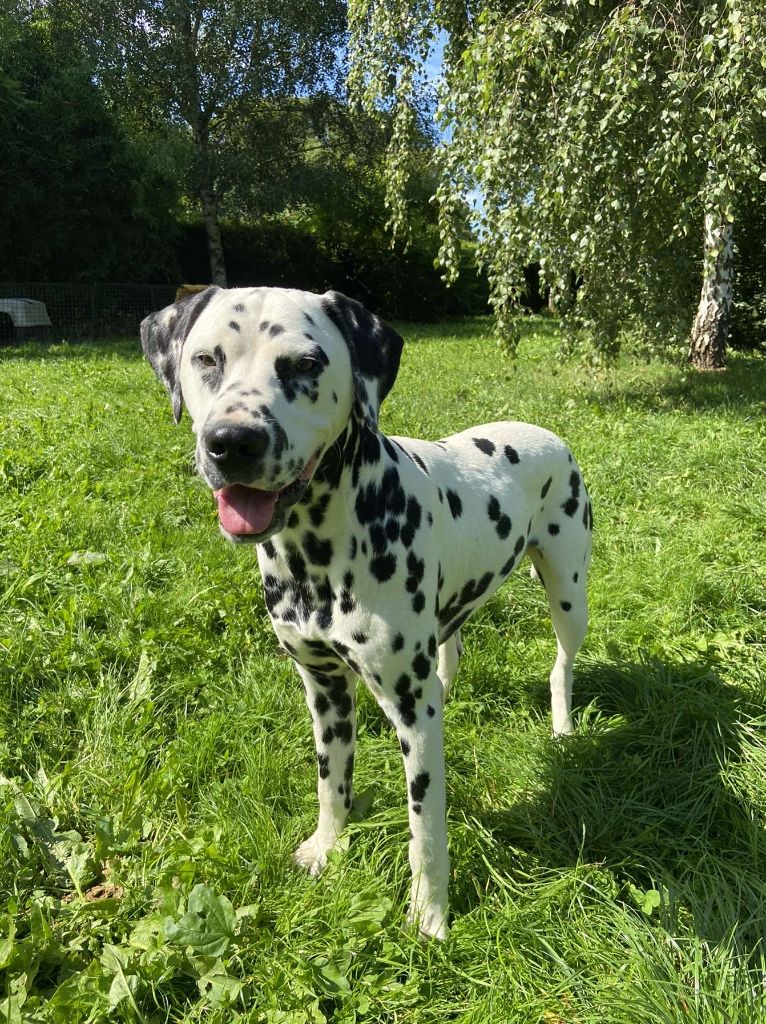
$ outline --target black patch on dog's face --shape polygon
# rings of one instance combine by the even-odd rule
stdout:
[[[175,423],[180,421],[183,405],[180,377],[180,366],[182,350],[187,337],[202,313],[219,291],[218,287],[210,287],[204,291],[187,297],[161,311],[149,315],[142,321],[140,329],[143,350],[152,368],[170,395]]]
[[[292,402],[301,396],[306,397],[313,403],[317,401],[319,394],[319,380],[330,360],[320,345],[315,345],[300,356],[290,355],[278,356],[274,363],[274,370],[284,395],[288,402]],[[279,326],[272,324],[269,333],[273,337],[274,327]],[[277,334],[282,333],[285,329],[281,327]]]
[[[349,348],[355,388],[354,415],[373,430],[377,429],[377,418],[380,405],[392,387],[398,371],[403,343],[401,336],[382,320],[370,312],[358,302],[337,292],[327,292],[322,299],[322,310],[339,330]]]

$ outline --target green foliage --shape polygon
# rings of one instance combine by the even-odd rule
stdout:
[[[731,342],[734,346],[747,349],[766,346],[766,183],[758,181],[742,189],[737,197],[737,231],[735,235],[736,261],[734,320]]]
[[[138,343],[26,346],[0,352],[4,399],[0,420],[0,1021],[21,1024],[243,1021],[252,1024],[438,1024],[530,1024],[765,1023],[762,944],[766,925],[765,575],[763,571],[766,360],[735,353],[727,374],[704,379],[676,367],[623,357],[606,372],[554,358],[560,342],[553,321],[524,318],[517,362],[497,367],[487,320],[408,328],[400,376],[382,411],[385,430],[434,437],[500,417],[542,422],[571,442],[584,469],[597,514],[591,589],[592,624],[575,677],[576,735],[562,744],[551,741],[546,680],[556,650],[542,588],[521,571],[466,625],[466,653],[445,711],[454,927],[447,947],[423,946],[404,926],[408,881],[405,786],[397,742],[369,695],[360,690],[355,812],[345,848],[317,881],[293,869],[289,853],[314,827],[316,765],[302,688],[269,627],[253,553],[232,548],[219,536],[211,496],[193,474],[189,421],[174,429],[167,399],[140,355]]]
[[[531,258],[539,258],[570,331],[586,331],[604,355],[613,353],[622,327],[629,325],[655,346],[675,343],[688,332],[702,266],[704,211],[729,222],[734,215],[734,199],[743,181],[758,177],[766,107],[766,29],[759,0],[714,0],[670,6],[650,0],[627,4],[613,0],[567,3],[473,3],[350,0],[352,90],[371,109],[379,102],[409,105],[425,59],[439,31],[447,37],[438,118],[446,139],[441,152],[442,177],[437,193],[441,212],[442,258],[451,274],[457,270],[455,239],[464,226],[464,200],[474,188],[482,195],[479,254],[487,269],[498,326],[505,337],[514,340],[513,310],[522,288],[521,267]],[[399,170],[411,137],[403,119],[401,132],[392,139],[391,180],[401,190]],[[567,281],[572,270],[584,280],[576,304],[569,303]],[[403,215],[400,205],[393,207],[397,222]]]
[[[167,276],[173,262],[171,242],[176,191],[172,179],[153,156],[150,148],[130,139],[117,122],[93,80],[93,69],[76,49],[62,53],[47,23],[0,16],[0,144],[4,156],[0,164],[0,192],[3,196],[3,229],[0,233],[0,278],[21,280],[50,279],[111,281],[144,280]]]

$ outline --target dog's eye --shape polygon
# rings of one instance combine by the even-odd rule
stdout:
[[[299,359],[294,365],[294,370],[299,373],[306,373],[311,371],[316,364],[316,360],[312,357],[307,356]]]
[[[200,353],[195,356],[196,362],[201,366],[208,368],[212,368],[217,366],[217,361],[214,356],[208,353]]]

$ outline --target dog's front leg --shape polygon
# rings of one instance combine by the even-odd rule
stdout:
[[[354,680],[350,672],[339,669],[330,674],[315,672],[298,664],[298,670],[303,680],[308,705],[312,718],[318,765],[318,782],[319,818],[317,827],[313,835],[298,847],[294,854],[295,861],[314,875],[319,874],[326,865],[328,855],[335,846],[347,819],[352,800],[352,780],[356,726]]]
[[[375,695],[396,729],[404,760],[407,788],[410,833],[409,858],[412,873],[411,896],[408,919],[425,938],[446,939],[448,932],[448,889],[449,865],[447,841],[445,777],[443,742],[443,686],[433,667],[429,678],[421,682],[403,673],[390,688],[383,686]]]

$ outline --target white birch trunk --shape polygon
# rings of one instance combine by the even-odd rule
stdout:
[[[205,226],[209,259],[211,272],[211,283],[223,287],[227,287],[227,280],[222,239],[218,217],[217,200],[211,188],[203,187],[200,191],[200,198]]]
[[[733,293],[733,223],[717,211],[705,213],[704,269],[701,296],[691,333],[689,347],[689,360],[695,368],[702,370],[722,369],[725,364],[726,342],[729,334]]]

